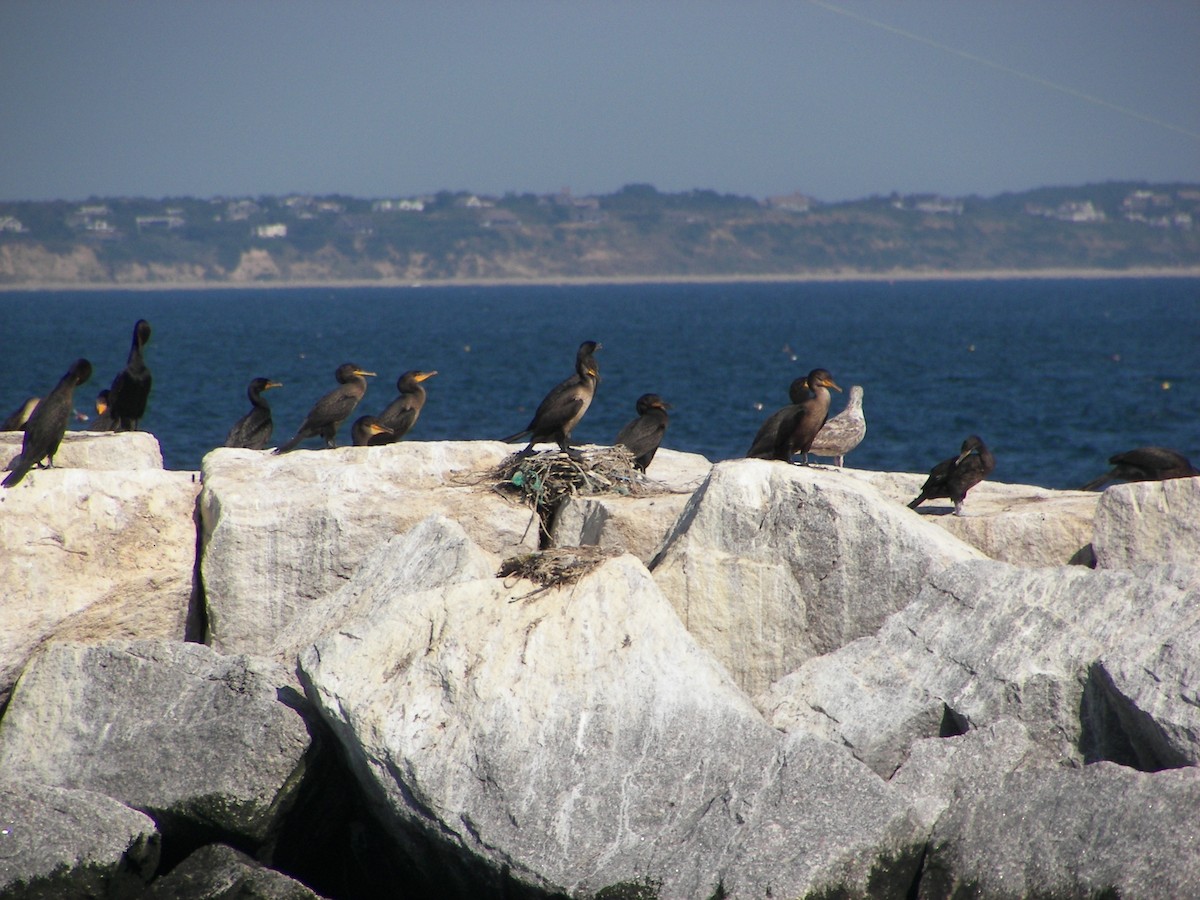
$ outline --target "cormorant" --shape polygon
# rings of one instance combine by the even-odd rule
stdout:
[[[436,371],[425,371],[411,370],[403,373],[396,382],[399,396],[390,403],[378,418],[387,430],[378,433],[368,441],[371,446],[391,443],[401,440],[415,424],[426,401],[426,392],[421,382],[438,374]]]
[[[354,446],[367,446],[373,443],[373,438],[381,436],[388,437],[392,431],[376,417],[367,415],[358,418],[353,424],[351,430],[352,442]]]
[[[109,389],[102,389],[98,394],[95,401],[95,406],[97,413],[96,417],[88,427],[89,431],[107,432],[114,430],[111,406],[109,402],[110,393]]]
[[[48,466],[53,466],[53,458],[67,429],[73,407],[73,391],[79,385],[85,383],[92,375],[92,366],[88,360],[81,358],[76,360],[47,397],[38,404],[25,426],[22,451],[9,465],[11,472],[2,483],[5,488],[15,486],[37,464],[43,459],[48,459]]]
[[[760,427],[747,454],[748,458],[759,458],[770,459],[775,458],[775,445],[780,432],[780,428],[786,418],[792,413],[795,406],[812,396],[812,392],[809,390],[807,376],[802,376],[793,380],[789,387],[789,396],[790,404],[777,410]]]
[[[0,431],[23,431],[27,422],[40,401],[39,397],[28,397],[22,405],[6,418],[0,426]]]
[[[236,422],[230,430],[224,443],[225,447],[260,450],[265,448],[271,437],[273,430],[273,421],[270,407],[260,394],[266,390],[281,387],[282,384],[258,376],[249,383],[247,394],[251,404],[251,410]]]
[[[151,327],[145,319],[135,322],[130,350],[125,368],[116,376],[110,388],[109,401],[114,431],[136,431],[145,411],[152,383],[152,375],[144,359],[144,348],[151,336]]]
[[[1093,490],[1112,480],[1135,481],[1159,481],[1200,475],[1200,471],[1195,468],[1185,456],[1171,449],[1153,446],[1139,448],[1112,456],[1107,462],[1115,468],[1087,484],[1081,490]]]
[[[863,387],[854,384],[850,389],[849,399],[846,406],[840,413],[829,419],[819,431],[810,448],[809,454],[826,457],[836,457],[837,467],[843,467],[845,455],[858,446],[866,435],[866,423],[862,409]]]
[[[938,498],[950,498],[954,504],[954,515],[961,517],[963,502],[969,490],[989,475],[995,467],[995,457],[978,435],[970,435],[964,441],[958,455],[939,462],[931,471],[918,497],[908,504],[910,508],[915,509],[926,500]]]
[[[367,384],[364,376],[374,376],[375,373],[366,371],[352,363],[345,363],[336,369],[335,376],[340,386],[320,399],[310,411],[297,432],[289,441],[275,450],[276,454],[287,453],[308,437],[319,436],[324,439],[327,449],[336,447],[335,435],[339,426],[351,414],[366,392]]]
[[[654,457],[669,423],[668,410],[671,406],[664,402],[659,395],[649,393],[641,396],[636,402],[638,417],[625,425],[616,437],[616,444],[626,446],[635,456],[635,465],[644,472],[648,468]]]
[[[803,454],[803,462],[807,464],[809,450],[815,436],[827,419],[831,396],[828,389],[842,390],[834,381],[828,370],[818,368],[811,371],[799,386],[795,380],[789,392],[794,400],[793,404],[772,416],[760,429],[748,454],[749,457],[790,461],[793,454]],[[808,396],[802,396],[804,386],[808,389]],[[795,401],[795,396],[801,396],[799,401]]]
[[[603,346],[595,341],[584,341],[577,351],[574,375],[560,383],[544,397],[526,428],[503,439],[506,443],[529,434],[530,440],[528,445],[521,453],[526,454],[531,453],[536,442],[549,440],[555,440],[563,452],[570,454],[570,434],[581,419],[592,401],[599,378],[594,352]]]

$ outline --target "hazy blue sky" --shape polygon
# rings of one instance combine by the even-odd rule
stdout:
[[[1045,185],[1107,180],[1200,181],[1200,3],[1195,0],[814,0],[709,2],[703,0],[418,2],[178,2],[3,0],[0,4],[0,199],[83,199],[90,195],[179,196],[340,193],[363,197],[406,196],[435,191],[608,193],[635,181],[669,191],[704,188],[759,197],[799,190],[826,201],[894,191],[989,195]]]

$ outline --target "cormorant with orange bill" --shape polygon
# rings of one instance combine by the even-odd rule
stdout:
[[[318,436],[324,439],[327,449],[336,447],[335,435],[342,422],[352,413],[365,394],[367,387],[365,376],[374,376],[375,373],[366,371],[353,363],[346,363],[338,367],[334,374],[340,386],[324,396],[313,406],[296,434],[286,443],[275,450],[276,455],[293,450],[305,438]]]
[[[391,443],[401,440],[411,429],[419,417],[427,398],[426,390],[421,383],[439,373],[435,371],[410,370],[403,373],[396,382],[399,396],[390,403],[378,418],[387,430],[376,434],[369,442],[371,446]]]
[[[84,383],[92,376],[92,366],[88,360],[81,358],[74,362],[52,391],[37,406],[25,425],[22,451],[9,465],[11,472],[2,483],[5,488],[16,486],[35,465],[47,458],[47,466],[53,466],[53,460],[68,426],[73,408],[73,392],[77,386]]]
[[[131,347],[125,368],[116,376],[110,388],[109,401],[114,431],[135,431],[144,415],[152,383],[152,374],[144,359],[144,349],[151,336],[151,326],[143,318],[134,325]]]
[[[954,515],[961,516],[964,500],[969,490],[983,480],[995,469],[995,458],[981,438],[976,435],[970,435],[964,440],[958,455],[939,462],[931,471],[919,495],[907,505],[914,510],[922,503],[929,499],[948,498],[954,502]]]
[[[1177,451],[1167,448],[1155,446],[1147,446],[1114,455],[1107,461],[1115,468],[1085,485],[1081,490],[1095,490],[1110,481],[1159,481],[1200,475],[1200,471],[1195,468],[1186,457]]]
[[[575,365],[575,374],[554,387],[540,403],[533,417],[525,429],[502,439],[506,442],[529,435],[529,445],[520,452],[525,454],[532,453],[535,442],[555,440],[563,452],[571,454],[570,435],[591,404],[599,378],[598,369],[594,354],[602,345],[593,341],[585,341],[578,348]]]
[[[373,438],[381,436],[390,436],[391,430],[380,419],[374,416],[366,415],[358,418],[351,427],[351,433],[353,446],[370,446]]]
[[[108,388],[100,390],[95,400],[96,416],[88,427],[88,431],[106,432],[114,430],[114,425],[111,406],[109,402],[110,392]]]
[[[658,394],[647,393],[641,396],[636,402],[638,417],[625,425],[616,437],[616,444],[626,446],[635,455],[635,465],[644,472],[653,460],[669,423],[668,411],[670,407]]]
[[[841,391],[828,370],[818,368],[811,371],[801,384],[807,386],[808,395],[773,416],[759,431],[748,455],[753,458],[775,459],[789,462],[793,454],[803,454],[806,465],[809,449],[816,435],[827,419],[831,398],[829,388]],[[793,382],[791,394],[794,399],[799,393],[797,382]]]
[[[793,380],[789,387],[789,396],[790,404],[779,409],[770,416],[760,427],[747,454],[748,458],[774,459],[775,447],[783,422],[793,412],[793,408],[812,395],[808,387],[807,376],[802,376]]]
[[[248,384],[247,395],[251,404],[251,409],[231,427],[224,444],[225,447],[261,450],[266,447],[273,433],[273,421],[271,409],[262,395],[263,391],[283,386],[282,384],[262,377],[256,377]]]

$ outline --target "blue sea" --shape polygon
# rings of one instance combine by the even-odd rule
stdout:
[[[857,468],[921,472],[955,451],[967,433],[979,433],[997,454],[996,481],[1074,488],[1106,469],[1107,456],[1148,443],[1174,447],[1200,463],[1200,279],[1018,280],[974,281],[264,289],[14,292],[0,293],[0,415],[6,415],[31,394],[45,395],[77,356],[90,358],[96,373],[75,397],[78,410],[93,414],[93,400],[124,365],[135,320],[145,317],[154,327],[146,355],[155,380],[143,428],[157,435],[168,469],[195,470],[247,408],[246,384],[257,375],[284,383],[270,393],[277,443],[292,435],[316,399],[335,386],[333,370],[347,360],[377,373],[357,414],[380,412],[395,395],[395,380],[404,369],[436,369],[426,407],[409,440],[495,439],[523,428],[545,392],[572,373],[575,350],[583,339],[599,340],[601,380],[595,402],[574,434],[576,443],[609,443],[633,413],[637,396],[655,391],[674,406],[664,446],[718,460],[743,456],[763,419],[786,401],[790,381],[820,365],[844,388],[862,384],[869,435],[846,462]],[[835,392],[832,414],[846,401]],[[348,422],[338,444],[349,443]]]

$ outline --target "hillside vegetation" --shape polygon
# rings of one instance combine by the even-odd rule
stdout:
[[[648,185],[631,185],[605,196],[509,194],[499,199],[448,191],[425,197],[372,200],[340,196],[306,196],[194,199],[92,198],[85,202],[0,202],[0,286],[265,283],[430,282],[458,280],[789,277],[906,272],[951,273],[1063,270],[1188,270],[1200,267],[1200,185],[1111,184],[1043,189],[988,198],[893,195],[827,205],[798,194],[761,200],[701,190],[668,195]]]

